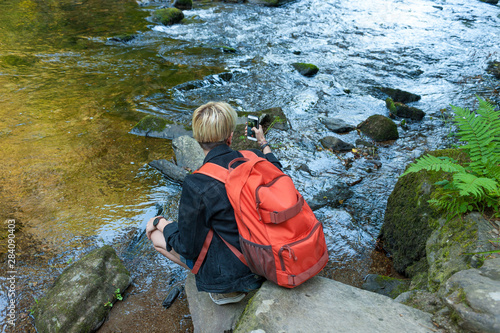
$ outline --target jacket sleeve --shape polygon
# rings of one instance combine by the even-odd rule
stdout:
[[[207,209],[197,186],[187,176],[184,182],[179,207],[178,223],[174,223],[167,225],[164,229],[164,234],[166,242],[167,252],[173,248],[176,252],[185,258],[190,260],[194,260],[198,257],[209,229],[206,225]]]

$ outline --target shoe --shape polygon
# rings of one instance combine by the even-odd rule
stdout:
[[[223,293],[225,294],[217,293],[209,293],[210,297],[215,304],[220,305],[228,304],[232,303],[236,303],[242,300],[246,295],[246,293],[240,292],[233,292],[231,293]]]

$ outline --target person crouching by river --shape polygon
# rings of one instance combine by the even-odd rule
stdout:
[[[192,270],[210,228],[215,231],[205,259],[196,275],[196,285],[198,290],[208,292],[212,300],[219,305],[238,302],[244,298],[247,292],[259,288],[264,279],[254,273],[235,256],[219,235],[240,251],[239,236],[236,220],[223,183],[204,174],[189,174],[184,180],[178,215],[178,222],[169,221],[160,216],[147,221],[146,235],[152,242],[155,249],[169,259],[187,269]],[[193,135],[205,153],[204,163],[211,162],[227,168],[229,163],[235,158],[244,157],[241,153],[230,148],[236,126],[237,114],[231,106],[224,102],[210,102],[195,109],[192,118]],[[281,169],[281,165],[267,144],[261,124],[258,129],[253,127],[258,143],[263,147],[262,151],[253,150],[258,156],[263,157]]]

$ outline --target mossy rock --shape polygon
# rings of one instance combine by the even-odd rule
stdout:
[[[394,115],[401,118],[407,118],[420,121],[425,116],[425,112],[415,107],[411,107],[399,102],[394,102],[390,97],[386,99],[386,106],[390,111]]]
[[[389,97],[396,102],[404,103],[408,103],[417,101],[421,99],[421,96],[405,91],[398,89],[386,87],[376,87],[377,90]]]
[[[179,9],[182,10],[188,10],[192,9],[193,5],[193,1],[191,0],[175,0],[173,4],[174,7]]]
[[[158,22],[164,25],[172,25],[176,23],[178,23],[184,18],[184,14],[183,13],[180,9],[176,8],[163,8],[155,11],[153,16],[153,20],[154,22]]]
[[[487,68],[486,71],[490,74],[494,75],[497,79],[500,79],[500,61],[493,61],[489,63]]]
[[[123,293],[131,283],[131,276],[120,260],[111,246],[107,245],[93,251],[75,263],[64,270],[54,283],[54,285],[43,298],[38,301],[34,308],[35,324],[38,332],[70,333],[75,332],[93,332],[97,330],[106,318],[112,303],[116,301],[118,293]]]
[[[442,214],[432,208],[428,202],[431,198],[431,194],[436,188],[435,183],[444,179],[449,179],[450,175],[444,172],[427,171],[423,170],[417,173],[411,173],[399,179],[388,199],[384,220],[379,237],[382,241],[385,249],[392,254],[394,267],[397,271],[411,277],[427,271],[426,265],[421,260],[426,257],[426,243],[432,232],[437,229],[439,225],[438,220]],[[466,159],[466,154],[456,149],[447,149],[427,153],[437,157],[446,156],[462,162]]]
[[[379,142],[382,141],[395,140],[399,138],[397,126],[392,120],[387,117],[380,115],[372,115],[363,122],[358,125],[357,127],[361,132],[375,141]]]
[[[307,77],[311,77],[317,74],[319,70],[319,68],[315,65],[307,63],[293,63],[292,66],[302,75]]]
[[[138,37],[134,34],[122,34],[120,35],[114,36],[109,38],[110,41],[120,42],[125,43],[129,42]]]
[[[250,3],[262,5],[269,7],[276,7],[280,5],[280,1],[278,0],[249,0]]]

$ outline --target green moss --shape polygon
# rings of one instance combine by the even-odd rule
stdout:
[[[184,18],[184,14],[183,13],[180,9],[176,8],[163,8],[155,11],[153,17],[153,21],[156,22],[162,23],[164,25],[172,25],[179,22]]]
[[[134,129],[139,131],[150,132],[148,131],[160,132],[164,130],[167,124],[173,124],[173,122],[169,120],[155,116],[151,115],[147,115],[149,116],[146,116],[137,123],[133,128],[134,131]]]
[[[307,63],[293,63],[292,65],[300,74],[304,76],[309,77],[316,75],[320,69],[315,65]]]
[[[389,109],[391,113],[396,114],[397,110],[393,100],[391,99],[393,98],[388,97],[385,102],[386,102],[386,106],[388,110]]]

